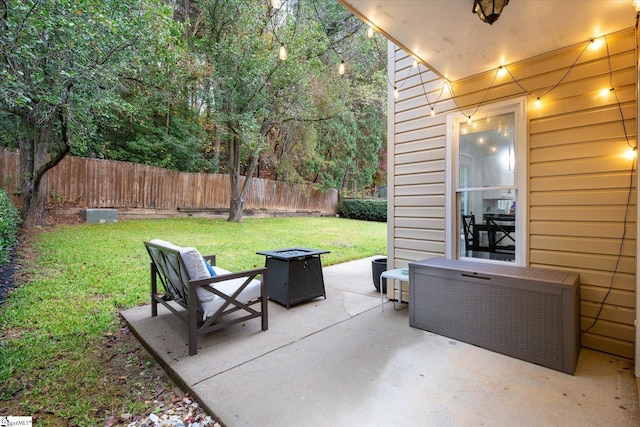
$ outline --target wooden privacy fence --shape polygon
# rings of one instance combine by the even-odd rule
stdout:
[[[66,156],[60,164],[46,174],[46,186],[49,197],[48,205],[64,203],[75,207],[98,208],[171,210],[188,211],[228,210],[230,203],[230,180],[228,175],[180,172],[133,163]],[[335,214],[338,209],[338,192],[334,189],[324,192],[302,184],[290,184],[277,181],[254,178],[246,196],[244,209],[248,211],[305,212],[325,214]],[[17,191],[19,154],[0,147],[0,186],[10,193]]]

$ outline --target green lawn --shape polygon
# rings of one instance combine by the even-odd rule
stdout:
[[[153,408],[152,398],[160,386],[155,363],[145,358],[136,341],[121,341],[115,338],[122,334],[121,322],[118,314],[121,310],[149,302],[149,260],[142,241],[158,238],[180,245],[197,247],[202,254],[217,254],[217,264],[229,270],[240,270],[264,265],[264,256],[255,255],[256,251],[298,246],[325,249],[332,252],[322,256],[323,266],[386,253],[386,224],[334,218],[282,218],[248,219],[241,223],[230,223],[224,220],[199,219],[128,220],[113,224],[88,224],[56,228],[38,235],[35,244],[36,256],[33,265],[23,266],[29,272],[29,282],[15,290],[0,311],[0,407],[8,407],[11,412],[0,415],[33,415],[46,425],[102,425],[109,414],[150,412]]]

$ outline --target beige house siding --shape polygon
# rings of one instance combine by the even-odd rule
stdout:
[[[583,346],[629,358],[634,358],[636,265],[636,174],[631,174],[632,162],[623,156],[630,144],[635,146],[636,114],[636,43],[634,29],[607,35],[608,53],[606,46],[596,51],[584,50],[576,64],[572,66],[587,43],[556,51],[515,64],[507,64],[520,86],[508,75],[494,79],[496,70],[452,83],[455,99],[449,90],[442,90],[444,81],[423,66],[412,68],[412,58],[399,49],[391,49],[390,76],[400,94],[390,108],[392,129],[389,133],[390,208],[389,257],[395,268],[406,266],[408,262],[431,257],[444,257],[446,253],[446,168],[450,167],[450,159],[446,159],[446,122],[448,113],[471,115],[477,107],[527,95],[520,85],[530,92],[528,112],[528,244],[527,257],[529,266],[576,271],[581,276],[581,309],[583,330],[589,328],[606,296],[599,319],[582,338]],[[432,105],[439,96],[435,116],[431,116],[427,98]],[[612,86],[616,90],[603,95],[601,90]],[[539,108],[533,104],[539,95],[542,103]]]

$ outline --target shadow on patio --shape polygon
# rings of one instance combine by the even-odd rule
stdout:
[[[134,333],[178,383],[227,426],[468,426],[472,425],[517,426],[637,426],[640,422],[637,390],[631,362],[586,349],[582,350],[575,376],[556,371],[410,327],[405,303],[394,305],[386,300],[382,311],[380,294],[375,291],[371,278],[371,258],[323,268],[328,299],[319,298],[287,309],[273,301],[269,303],[269,331],[261,332],[259,319],[233,326],[200,338],[198,355],[188,356],[186,325],[161,306],[157,318],[150,318],[150,306],[136,307],[122,313]]]

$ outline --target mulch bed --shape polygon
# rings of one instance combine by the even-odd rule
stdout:
[[[11,290],[12,290],[16,287],[16,283],[13,279],[13,275],[15,271],[15,255],[11,253],[7,264],[0,266],[0,305],[2,305],[8,296]]]

